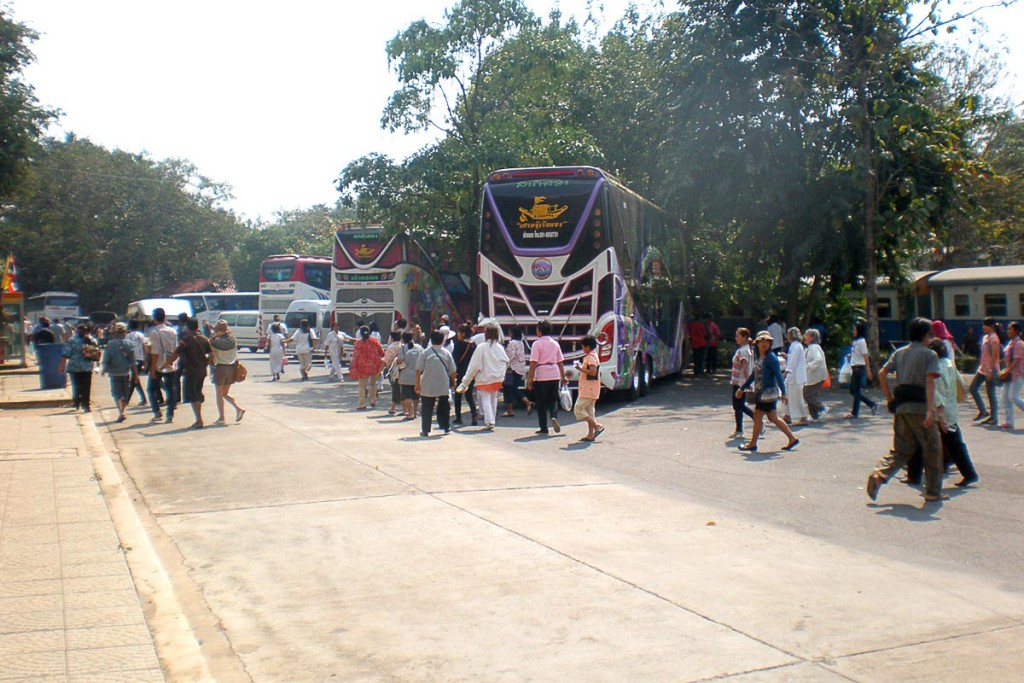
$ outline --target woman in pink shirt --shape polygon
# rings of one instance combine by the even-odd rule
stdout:
[[[550,413],[550,423],[555,433],[559,433],[561,428],[557,418],[559,385],[567,383],[563,365],[564,358],[558,341],[551,336],[551,323],[543,319],[537,326],[537,339],[532,345],[526,385],[528,391],[533,390],[539,425],[536,435],[548,435],[548,419]]]
[[[981,347],[981,355],[979,368],[970,386],[970,392],[978,407],[979,411],[973,421],[981,421],[981,424],[996,424],[997,408],[996,390],[997,378],[1000,367],[1001,344],[996,331],[996,323],[994,318],[988,317],[983,320],[983,330],[985,334]],[[981,383],[985,383],[989,401],[989,408],[987,408],[979,390]]]
[[[1021,396],[1021,389],[1024,385],[1024,342],[1021,338],[1021,325],[1017,322],[1011,322],[1008,326],[1008,333],[1009,339],[1003,352],[1004,370],[999,374],[999,378],[1003,385],[1003,400],[1005,419],[1000,428],[1012,430],[1015,428],[1015,406],[1024,410],[1024,400]]]

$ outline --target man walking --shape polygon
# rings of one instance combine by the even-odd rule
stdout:
[[[935,383],[941,374],[936,353],[927,347],[932,335],[932,321],[917,317],[910,324],[908,334],[911,344],[894,352],[878,375],[880,384],[894,418],[893,426],[894,434],[893,449],[879,461],[867,481],[866,490],[871,500],[876,500],[879,489],[919,451],[925,466],[925,502],[942,501],[943,458],[935,406]],[[890,390],[887,375],[896,373],[898,383],[894,391]]]
[[[548,435],[548,420],[550,414],[550,423],[555,433],[559,433],[561,429],[557,418],[559,385],[568,383],[564,367],[564,358],[558,341],[551,336],[551,323],[547,320],[541,320],[537,327],[537,338],[531,349],[529,369],[527,375],[526,388],[534,392],[534,399],[537,410],[539,428],[535,434]]]
[[[150,344],[150,405],[154,416],[150,422],[157,423],[163,421],[160,405],[160,395],[163,395],[163,402],[166,407],[166,422],[172,423],[176,406],[180,399],[180,384],[178,380],[179,375],[176,365],[172,364],[166,370],[165,365],[178,346],[178,339],[176,331],[166,323],[166,314],[164,308],[156,308],[153,312],[154,325],[150,330],[148,336]]]
[[[135,356],[130,344],[125,338],[126,328],[124,322],[118,322],[113,325],[114,338],[108,341],[104,348],[101,364],[102,372],[110,377],[111,394],[116,403],[118,410],[117,423],[126,421],[125,411],[133,390],[132,385]]]
[[[203,387],[212,354],[212,348],[208,339],[199,332],[199,321],[195,318],[188,318],[184,326],[184,336],[167,362],[168,367],[180,359],[184,377],[185,390],[183,400],[191,405],[196,420],[188,429],[202,429],[204,425],[202,417],[202,403],[204,402]]]
[[[134,358],[133,359],[132,385],[133,391],[137,390],[140,396],[142,405],[146,405],[147,401],[145,392],[142,387],[141,378],[145,368],[146,356],[145,343],[146,345],[146,337],[139,329],[139,320],[131,320],[128,325],[129,331],[125,339],[132,349]]]
[[[449,391],[456,383],[456,364],[450,353],[442,346],[445,340],[444,334],[439,331],[433,331],[430,335],[430,347],[421,353],[416,365],[416,377],[415,392],[421,396],[421,431],[420,436],[429,438],[435,406],[437,415],[438,424],[445,434],[450,433],[450,410]]]

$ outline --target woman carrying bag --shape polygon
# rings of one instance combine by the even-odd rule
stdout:
[[[777,414],[777,400],[786,401],[784,384],[778,358],[772,350],[774,339],[769,332],[763,331],[757,334],[754,345],[756,352],[751,375],[737,393],[737,397],[752,387],[754,388],[754,407],[753,432],[750,442],[739,447],[740,451],[755,452],[759,449],[757,444],[763,429],[763,418],[767,417],[776,427],[788,437],[789,442],[782,450],[790,451],[798,445],[799,441],[785,422]]]

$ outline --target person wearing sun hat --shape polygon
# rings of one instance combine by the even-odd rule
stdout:
[[[755,352],[751,375],[736,393],[737,399],[747,390],[753,387],[756,393],[754,408],[753,431],[750,441],[738,448],[742,451],[755,452],[759,449],[757,444],[763,429],[763,417],[765,417],[789,438],[789,443],[782,450],[790,451],[798,445],[799,441],[785,422],[779,416],[777,410],[777,400],[786,401],[785,386],[778,358],[772,348],[776,340],[768,330],[758,332],[754,342]]]
[[[127,326],[122,322],[116,322],[113,327],[114,338],[108,341],[104,348],[101,363],[102,373],[108,375],[110,380],[111,395],[116,403],[118,410],[117,423],[124,422],[126,418],[125,413],[133,388],[133,377],[132,373],[135,356],[131,345],[126,339]]]

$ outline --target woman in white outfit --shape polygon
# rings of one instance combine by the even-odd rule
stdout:
[[[813,420],[817,420],[825,416],[829,410],[821,401],[820,393],[828,376],[828,370],[825,355],[820,345],[820,334],[818,330],[810,328],[804,334],[806,365],[806,382],[803,392],[804,401]]]
[[[784,375],[786,388],[786,395],[790,398],[786,404],[786,417],[795,425],[805,425],[809,423],[807,407],[803,397],[803,390],[807,380],[807,371],[805,350],[802,343],[800,329],[793,327],[788,330],[787,339],[790,343],[786,358],[786,362]]]
[[[280,375],[284,372],[284,367],[285,349],[284,351],[285,338],[281,331],[281,326],[275,323],[271,327],[271,331],[268,337],[269,361],[272,381],[276,381],[280,379]]]
[[[340,384],[345,382],[341,366],[342,344],[346,335],[340,332],[338,322],[332,322],[331,329],[325,336],[324,341],[326,352],[330,360],[331,366],[329,378],[339,380]]]
[[[461,394],[475,380],[484,419],[485,429],[489,431],[494,430],[498,401],[498,395],[502,388],[509,362],[505,348],[499,342],[500,330],[497,324],[487,324],[484,330],[484,342],[476,347],[465,375],[458,388]]]
[[[311,328],[308,320],[302,319],[297,330],[291,336],[288,340],[289,343],[294,343],[297,358],[300,366],[301,380],[306,382],[312,363],[312,355],[316,345],[317,339],[316,334]]]

